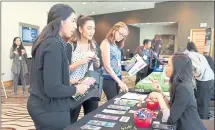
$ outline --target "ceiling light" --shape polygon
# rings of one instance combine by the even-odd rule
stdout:
[[[92,12],[92,14],[95,14],[95,12]]]
[[[126,10],[126,8],[123,8],[123,10]]]
[[[145,24],[149,24],[151,23],[147,23]]]
[[[85,2],[81,3],[84,4],[88,4]]]

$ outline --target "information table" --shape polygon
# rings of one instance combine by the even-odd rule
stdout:
[[[113,128],[109,128],[103,127],[99,130],[111,130],[109,129],[116,130],[121,130],[121,127],[125,127],[130,125],[134,125],[134,114],[132,113],[128,113],[129,110],[123,115],[109,114],[101,112],[105,109],[107,109],[107,106],[111,104],[114,104],[115,98],[120,98],[123,94],[124,96],[124,93],[120,93],[120,94],[111,100],[107,102],[101,106],[97,109],[85,116],[75,123],[70,126],[67,127],[63,130],[83,130],[79,127],[81,127],[86,124],[87,124],[88,121],[93,120],[107,121],[116,123],[114,127]],[[128,116],[130,117],[129,121],[125,123],[121,122],[120,123],[118,119],[117,121],[112,120],[96,118],[94,116],[97,114],[103,114],[108,115],[117,116],[121,117],[119,119],[123,116]],[[130,110],[136,110],[141,109],[136,106],[133,107],[132,106]],[[161,120],[161,116],[163,115],[159,114],[158,113],[157,119],[154,120]],[[148,128],[146,129],[136,129],[139,130],[152,130],[152,128]],[[142,107],[146,107],[145,106],[144,102]]]

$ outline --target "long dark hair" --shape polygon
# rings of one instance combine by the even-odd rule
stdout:
[[[187,45],[187,50],[190,51],[198,52],[198,51],[195,44],[193,43],[195,42],[190,41],[192,42],[188,42]]]
[[[87,21],[94,21],[95,22],[93,18],[89,16],[85,16],[81,14],[81,15],[78,16],[77,21],[77,25],[76,34],[75,35],[77,36],[76,40],[78,40],[74,43],[76,44],[77,42],[81,37],[81,33],[79,31],[79,27],[82,27],[83,29],[83,27]],[[94,48],[93,43],[95,43],[95,41],[93,40],[88,40],[88,42],[90,45],[90,47],[91,51],[95,51],[96,48]]]
[[[185,54],[180,52],[178,52],[174,54],[172,58],[173,70],[173,72],[171,76],[170,77],[170,98],[172,101],[173,95],[174,94],[176,90],[176,86],[180,83],[185,82],[190,84],[194,87],[195,83],[194,85],[193,79],[194,77],[191,59]]]
[[[52,6],[50,10],[49,11],[48,15],[47,24],[42,31],[35,41],[32,48],[32,55],[34,58],[35,52],[37,48],[43,40],[50,36],[55,36],[59,34],[60,26],[61,26],[61,22],[62,20],[66,20],[73,12],[74,14],[74,10],[69,6],[64,4],[57,4],[53,6]]]
[[[17,51],[20,57],[22,54],[21,50],[25,50],[24,46],[22,45],[21,38],[19,37],[15,37],[13,40],[13,44],[12,47],[14,52],[17,48]],[[16,39],[20,39],[20,44],[18,49],[16,43],[15,44]]]

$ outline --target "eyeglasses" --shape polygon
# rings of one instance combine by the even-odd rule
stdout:
[[[118,30],[117,31],[121,37],[125,38],[126,37],[128,36],[126,35],[125,35]]]

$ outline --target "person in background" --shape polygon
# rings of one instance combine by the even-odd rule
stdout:
[[[197,90],[196,91],[196,95],[198,110],[201,119],[209,119],[209,109],[211,97],[211,94],[213,90],[214,86],[214,73],[209,64],[207,60],[203,54],[198,53],[194,43],[192,42],[188,42],[187,45],[187,51],[184,52],[191,58],[193,64],[194,70],[194,74],[196,81]]]
[[[120,88],[125,92],[129,91],[128,90],[128,88],[126,84],[122,82],[122,78],[121,61],[121,53],[120,48],[123,48],[125,40],[129,32],[128,28],[126,24],[122,22],[118,22],[110,29],[106,37],[103,41],[100,46],[101,50],[102,57],[104,70],[103,75],[104,78],[103,83],[103,89],[106,96],[108,100],[109,100],[119,94]]]
[[[156,34],[152,42],[152,46],[154,53],[155,51],[158,57],[159,57],[161,51],[162,41],[161,37],[157,35]]]
[[[206,129],[203,123],[198,114],[196,100],[195,101],[194,91],[195,83],[193,79],[194,75],[193,74],[192,64],[191,60],[186,54],[182,53],[177,53],[175,54],[169,58],[168,63],[166,66],[166,75],[170,78],[169,83],[170,81],[170,100],[166,97],[161,88],[157,82],[153,82],[153,86],[158,92],[151,92],[146,100],[153,101],[158,101],[160,106],[161,111],[163,115],[162,118],[162,122],[166,122],[171,125],[175,125],[177,126],[176,130],[206,130]]]
[[[210,53],[205,52],[204,55],[208,62],[208,63],[213,71],[214,73],[214,66],[215,66],[213,58],[208,54]],[[214,84],[212,88],[211,99],[214,100],[215,98],[215,94],[214,96],[215,90]]]
[[[89,86],[84,84],[70,85],[69,80],[69,66],[67,57],[66,52],[66,48],[67,44],[65,40],[70,38],[77,27],[76,22],[76,15],[74,11],[70,6],[63,4],[57,4],[52,6],[48,13],[48,17],[47,24],[37,38],[32,48],[32,63],[30,76],[31,76],[30,86],[29,91],[30,95],[27,102],[27,109],[33,121],[37,130],[63,130],[67,126],[72,124],[70,110],[78,106],[79,102],[76,101],[71,97],[76,94],[84,94]]]
[[[153,64],[152,66],[153,62],[152,64],[153,59],[157,60],[160,64],[164,64],[158,57],[156,53],[151,49],[151,40],[147,39],[146,38],[143,42],[143,49],[139,49],[138,53],[142,58],[143,56],[144,61],[146,62],[147,66],[146,66],[136,74],[136,79],[135,84],[136,84],[141,80],[148,76],[152,71],[153,69]]]
[[[78,82],[84,78],[89,69],[93,70],[99,68],[100,64],[99,59],[96,53],[96,46],[93,40],[93,37],[95,33],[95,23],[93,19],[91,17],[87,16],[80,15],[77,20],[77,41],[73,43],[73,49],[74,49],[72,53],[72,61],[71,59],[72,64],[70,66],[70,84],[74,84]],[[92,111],[98,108],[98,101],[92,98],[85,101],[82,104],[74,110],[73,109],[74,115],[72,112],[73,117],[72,119],[73,121],[77,121],[81,109],[81,105],[83,106],[84,111],[84,115],[86,115]]]
[[[17,90],[19,78],[21,79],[22,87],[23,94],[27,93],[26,92],[26,81],[25,77],[28,72],[27,64],[26,62],[27,56],[26,51],[22,44],[21,39],[19,37],[15,37],[13,40],[13,44],[11,49],[10,52],[10,59],[14,60],[13,61],[11,70],[13,73],[13,81],[14,91],[14,95],[17,95]]]

